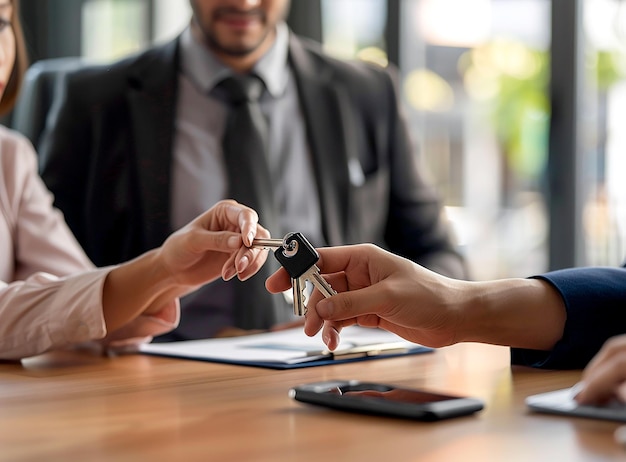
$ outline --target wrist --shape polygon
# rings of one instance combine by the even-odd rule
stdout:
[[[106,324],[109,331],[119,327],[142,313],[149,314],[159,309],[167,301],[175,298],[184,291],[175,281],[175,276],[170,273],[160,259],[158,251],[152,250],[126,263],[119,265],[108,274],[104,284],[102,304]]]
[[[157,248],[147,252],[129,263],[131,272],[138,276],[137,281],[143,291],[149,291],[154,295],[158,295],[176,286],[176,275],[172,274],[163,263],[160,253]]]

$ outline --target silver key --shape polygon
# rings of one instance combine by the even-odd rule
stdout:
[[[254,238],[252,244],[249,248],[260,248],[268,250],[273,250],[281,247],[285,250],[288,251],[297,244],[292,242],[286,244],[285,239],[263,238]]]
[[[291,277],[294,297],[294,314],[302,316],[306,313],[305,297],[303,292],[306,285],[306,281],[310,281],[325,297],[329,297],[337,293],[323,277],[322,277],[316,264],[319,259],[319,255],[315,249],[301,233],[289,233],[283,240],[283,244],[282,249],[279,248],[274,252],[275,256]]]
[[[293,299],[293,307],[294,315],[299,316],[305,316],[306,312],[305,298],[304,291],[306,287],[306,282],[301,278],[292,279]]]
[[[267,250],[271,250],[279,248],[283,246],[283,239],[259,238],[255,238],[252,243],[251,248],[262,248]]]
[[[327,298],[337,294],[337,293],[325,279],[321,275],[319,272],[319,268],[315,265],[313,265],[299,278],[301,279],[308,280]]]

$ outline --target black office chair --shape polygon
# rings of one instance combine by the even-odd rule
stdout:
[[[83,58],[73,57],[40,60],[36,62],[27,70],[20,95],[14,108],[10,126],[19,131],[29,138],[33,144],[37,148],[46,125],[46,121],[54,100],[54,96],[60,89],[63,77],[66,73],[84,66]]]

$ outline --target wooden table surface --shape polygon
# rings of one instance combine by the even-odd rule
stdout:
[[[614,441],[613,434],[619,423],[529,413],[523,399],[531,394],[572,386],[580,377],[580,371],[545,371],[510,367],[508,348],[475,344],[462,344],[415,356],[291,370],[277,370],[139,355],[105,358],[77,352],[55,352],[15,363],[0,363],[0,460],[15,461],[214,461],[438,461],[507,461],[581,461],[626,460],[626,451]],[[296,384],[331,379],[354,379],[383,382],[482,398],[487,407],[477,415],[432,423],[346,413],[299,403],[288,397],[288,389]]]

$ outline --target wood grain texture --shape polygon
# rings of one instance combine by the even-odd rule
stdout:
[[[106,358],[78,352],[57,352],[15,363],[0,363],[0,461],[82,460],[97,461],[209,461],[425,461],[432,462],[469,461],[599,461],[626,458],[626,452],[612,440],[617,423],[532,414],[527,411],[523,399],[531,394],[572,386],[580,377],[580,371],[544,371],[510,367],[508,348],[475,344],[465,344],[444,348],[430,354],[348,364],[281,371],[139,355]],[[296,384],[331,379],[354,379],[383,382],[483,398],[487,406],[478,415],[434,423],[428,423],[339,412],[298,403],[288,397],[288,389]]]

